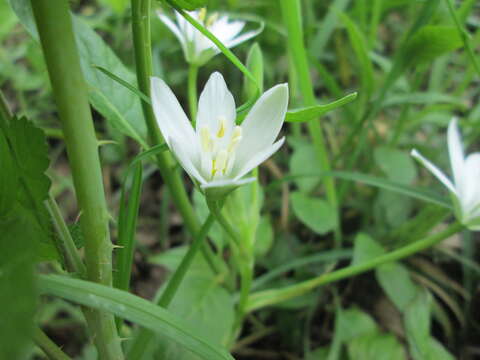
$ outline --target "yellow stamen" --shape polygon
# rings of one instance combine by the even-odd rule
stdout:
[[[221,150],[218,154],[215,161],[215,166],[216,170],[221,172],[224,173],[225,173],[227,162],[228,155],[226,150]]]
[[[203,8],[201,8],[198,14],[198,18],[201,23],[204,23],[207,13],[207,11],[205,7]]]
[[[208,127],[206,126],[205,126],[201,128],[200,132],[200,136],[201,144],[203,151],[211,151],[212,149],[212,141],[210,138],[210,132]]]
[[[234,151],[237,145],[240,141],[242,138],[242,128],[239,126],[235,126],[232,136],[231,140],[228,146],[228,152],[230,152]]]
[[[220,120],[220,124],[219,129],[216,135],[218,138],[222,138],[225,134],[226,126],[226,119],[222,117]]]
[[[207,28],[211,26],[212,25],[217,21],[219,16],[216,12],[212,14],[207,20],[205,25]]]

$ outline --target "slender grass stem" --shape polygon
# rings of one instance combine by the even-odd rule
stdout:
[[[247,305],[247,311],[249,312],[293,298],[304,295],[317,287],[352,277],[371,270],[385,263],[401,260],[402,259],[429,248],[465,228],[462,224],[455,222],[443,231],[416,242],[393,251],[366,262],[334,271],[297,284],[280,289],[260,291],[251,295]]]
[[[188,81],[188,97],[190,113],[190,118],[193,125],[195,127],[196,118],[197,110],[197,84],[198,70],[198,66],[193,64],[189,64]]]
[[[74,36],[68,2],[64,0],[59,0],[52,4],[51,0],[36,0],[31,2],[49,75],[63,130],[77,198],[81,214],[81,227],[85,240],[85,256],[88,280],[108,286],[112,284],[112,244],[110,240],[108,221],[108,212],[105,197],[97,143],[87,95],[87,88],[83,78]],[[107,312],[88,309],[86,315],[91,335],[95,342],[101,358],[107,360],[122,360],[123,355],[115,324],[113,315]]]
[[[194,259],[199,250],[202,246],[207,235],[215,219],[213,215],[209,215],[193,242],[169,281],[166,288],[157,303],[160,307],[168,308],[184,278]],[[150,342],[152,341],[155,335],[153,332],[142,328],[132,343],[128,353],[128,359],[141,359]]]
[[[35,327],[33,333],[33,340],[38,347],[42,349],[44,353],[48,356],[49,359],[54,360],[71,360],[71,358],[61,350],[61,348],[56,345],[39,327]]]
[[[78,274],[81,278],[85,278],[86,272],[85,266],[78,252],[72,237],[59,208],[53,196],[50,194],[45,203],[47,208],[51,216],[53,224],[60,238],[60,245],[62,246],[62,250],[65,257],[67,270]]]
[[[279,0],[283,17],[288,33],[288,46],[297,75],[297,79],[305,105],[307,106],[316,105],[316,100],[313,85],[310,78],[308,58],[304,44],[302,24],[301,4],[299,0]],[[329,158],[321,126],[319,121],[313,120],[307,123],[307,127],[317,155],[320,169],[327,172],[331,170]],[[337,197],[334,180],[325,178],[324,184],[328,200],[336,215],[337,225],[335,236],[338,245],[341,241],[341,233]]]

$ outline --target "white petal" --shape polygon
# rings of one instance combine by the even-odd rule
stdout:
[[[213,24],[209,30],[223,43],[225,44],[237,36],[242,30],[245,25],[245,21],[236,21],[228,22],[227,17],[222,17]]]
[[[467,218],[475,217],[476,209],[480,202],[480,153],[474,153],[469,155],[466,159],[462,178],[460,182],[461,186],[458,190],[463,213]]]
[[[159,11],[157,11],[157,14],[162,22],[167,26],[178,39],[184,48],[185,44],[185,39],[182,32],[180,30],[178,26],[167,16],[163,14]]]
[[[218,187],[236,186],[240,186],[245,184],[250,183],[256,180],[256,178],[246,178],[244,179],[236,179],[238,180],[231,179],[219,180],[210,182],[206,184],[201,185],[201,189],[206,189]]]
[[[194,178],[202,184],[206,184],[206,180],[201,176],[199,171],[196,165],[197,161],[194,156],[199,152],[191,152],[187,146],[192,146],[181,142],[176,139],[170,139],[171,148],[173,153],[177,159],[180,164],[189,175]]]
[[[163,137],[170,146],[169,139],[175,138],[178,141],[194,143],[195,141],[195,134],[189,121],[174,94],[164,81],[159,78],[153,77],[151,79],[151,96],[152,104],[155,116]]]
[[[249,172],[258,166],[266,160],[277,151],[283,144],[285,140],[285,136],[278,141],[266,148],[259,152],[253,157],[244,164],[241,168],[235,169],[232,172],[232,173],[236,180],[242,177]]]
[[[245,163],[259,152],[272,144],[277,137],[283,124],[288,104],[288,84],[280,84],[265,92],[255,104],[250,111],[242,124],[242,138],[237,149],[237,161],[241,164]]]
[[[197,133],[203,126],[208,126],[213,134],[218,131],[219,121],[222,118],[226,120],[228,134],[234,126],[236,115],[236,111],[234,98],[228,89],[223,76],[218,72],[214,72],[210,77],[205,86],[200,96],[196,124]]]
[[[225,44],[228,48],[232,48],[254,37],[258,35],[262,30],[260,27],[258,30],[245,32],[245,33],[230,40],[225,43]]]
[[[440,170],[433,164],[419,153],[417,150],[413,149],[411,152],[411,156],[412,156],[421,162],[433,175],[437,177],[437,179],[441,181],[453,194],[457,195],[457,192],[454,186],[450,180],[445,176],[441,170]]]
[[[448,146],[451,166],[453,174],[455,184],[458,186],[463,176],[464,162],[464,154],[463,147],[460,134],[458,129],[457,120],[458,119],[454,118],[450,122],[448,128]]]

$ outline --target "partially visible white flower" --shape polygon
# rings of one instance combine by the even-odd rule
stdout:
[[[412,150],[411,155],[417,159],[444,184],[453,195],[457,216],[461,222],[472,230],[480,230],[480,153],[473,153],[465,157],[460,134],[458,128],[457,121],[455,118],[450,121],[448,128],[448,147],[451,166],[453,174],[453,182],[445,176],[443,172],[425,158],[416,150]]]
[[[181,14],[175,11],[176,19],[176,24],[167,16],[159,12],[158,15],[164,24],[173,32],[180,42],[187,62],[200,66],[206,63],[214,56],[220,52],[217,46],[184,18]],[[250,31],[240,34],[245,25],[245,21],[229,21],[228,16],[224,15],[219,16],[217,12],[207,17],[206,8],[200,10],[194,11],[188,13],[205,27],[221,41],[227,48],[231,48],[257,35],[261,31]]]
[[[285,137],[275,142],[284,121],[288,104],[288,84],[277,85],[264,93],[254,105],[241,125],[236,125],[236,110],[234,98],[228,89],[222,75],[216,71],[210,77],[199,99],[195,130],[192,126],[173,93],[162,79],[151,77],[151,89],[153,109],[161,132],[169,147],[187,173],[200,184],[201,189],[211,194],[216,193],[220,195],[240,185],[255,180],[242,178],[278,150],[284,142]]]

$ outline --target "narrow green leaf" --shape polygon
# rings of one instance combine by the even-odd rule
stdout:
[[[358,93],[354,92],[328,104],[320,105],[316,105],[298,109],[291,110],[287,112],[285,120],[287,122],[304,122],[312,120],[317,118],[331,111],[347,104],[351,102],[356,99]]]
[[[224,349],[212,345],[208,342],[194,335],[184,320],[174,315],[170,312],[132,294],[116,289],[82,280],[74,279],[56,275],[40,275],[38,285],[41,293],[61,297],[85,306],[110,312],[125,319],[136,323],[178,343],[195,354],[206,360],[233,360],[232,356]]]

